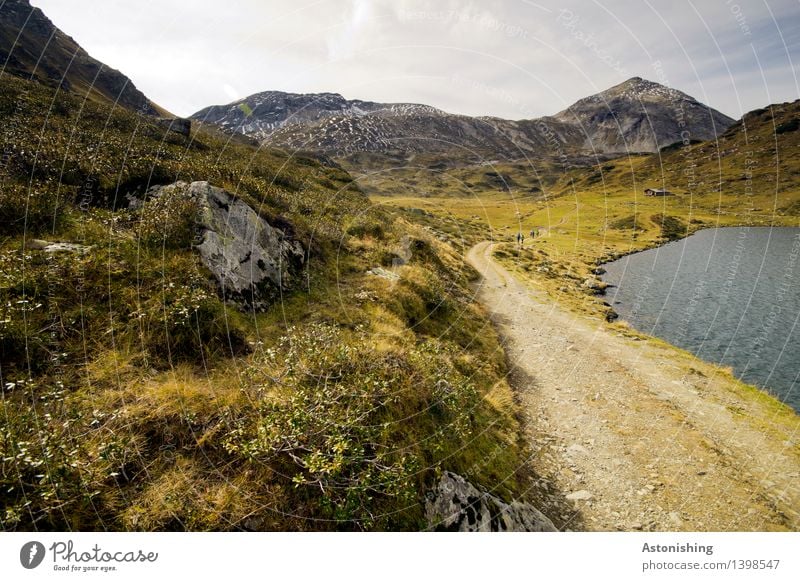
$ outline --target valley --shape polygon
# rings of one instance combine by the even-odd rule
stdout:
[[[141,93],[129,78],[92,57],[27,0],[0,3],[0,132],[3,150],[0,172],[0,529],[10,531],[144,531],[699,530],[800,530],[800,419],[792,409],[719,368],[618,321],[601,276],[607,261],[714,227],[800,225],[800,101],[770,105],[735,120],[676,89],[635,76],[541,118],[519,119],[457,115],[423,104],[347,99],[337,93],[262,92],[179,119]]]

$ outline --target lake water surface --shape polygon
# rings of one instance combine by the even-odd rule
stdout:
[[[765,388],[800,412],[800,232],[800,228],[765,228],[743,227],[702,230],[683,240],[628,256],[603,266],[608,270],[602,279],[614,287],[607,290],[608,299],[617,313],[638,330],[658,337],[687,350],[707,361],[733,368],[736,376],[747,382]]]

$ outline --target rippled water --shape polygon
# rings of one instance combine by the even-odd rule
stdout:
[[[751,228],[743,227],[703,230],[683,240],[625,257],[607,265],[603,279],[616,288],[608,288],[607,295],[616,312],[638,330],[661,338],[687,350],[707,361],[734,368],[735,375],[745,381],[765,388],[796,410],[800,408],[800,228]]]

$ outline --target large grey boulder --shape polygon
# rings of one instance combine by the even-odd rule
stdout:
[[[224,297],[260,311],[274,302],[282,290],[289,288],[297,271],[304,262],[304,248],[298,241],[291,240],[282,230],[272,226],[246,203],[225,190],[203,181],[189,183],[183,182],[152,188],[147,196],[180,195],[188,196],[196,202],[198,209],[196,221],[197,231],[197,241],[195,246],[203,263],[213,274]]]
[[[519,502],[506,503],[496,496],[478,488],[459,475],[451,472],[445,472],[435,487],[428,492],[425,509],[429,526],[434,530],[443,531],[478,532],[503,531],[519,532],[526,531],[542,531],[553,532],[557,530],[551,521],[543,514],[531,505]]]
[[[172,132],[177,133],[186,137],[189,137],[191,132],[191,120],[183,118],[158,118],[156,121],[160,126]]]

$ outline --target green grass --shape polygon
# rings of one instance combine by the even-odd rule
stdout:
[[[426,231],[369,202],[347,172],[244,143],[201,128],[188,138],[166,133],[148,119],[62,92],[53,104],[52,88],[3,76],[0,106],[5,151],[0,190],[0,449],[0,519],[3,530],[414,530],[424,527],[424,492],[443,470],[457,470],[509,499],[520,497],[526,456],[501,346],[486,317],[473,300],[467,284],[474,274],[452,249]],[[293,287],[266,312],[248,312],[224,301],[191,247],[195,207],[185,199],[166,197],[129,210],[128,196],[142,197],[150,186],[178,180],[205,180],[230,190],[305,246],[309,256]],[[33,238],[78,243],[85,251],[47,254],[31,245]],[[397,281],[366,273],[376,266],[394,269]],[[401,253],[406,264],[392,266]]]

